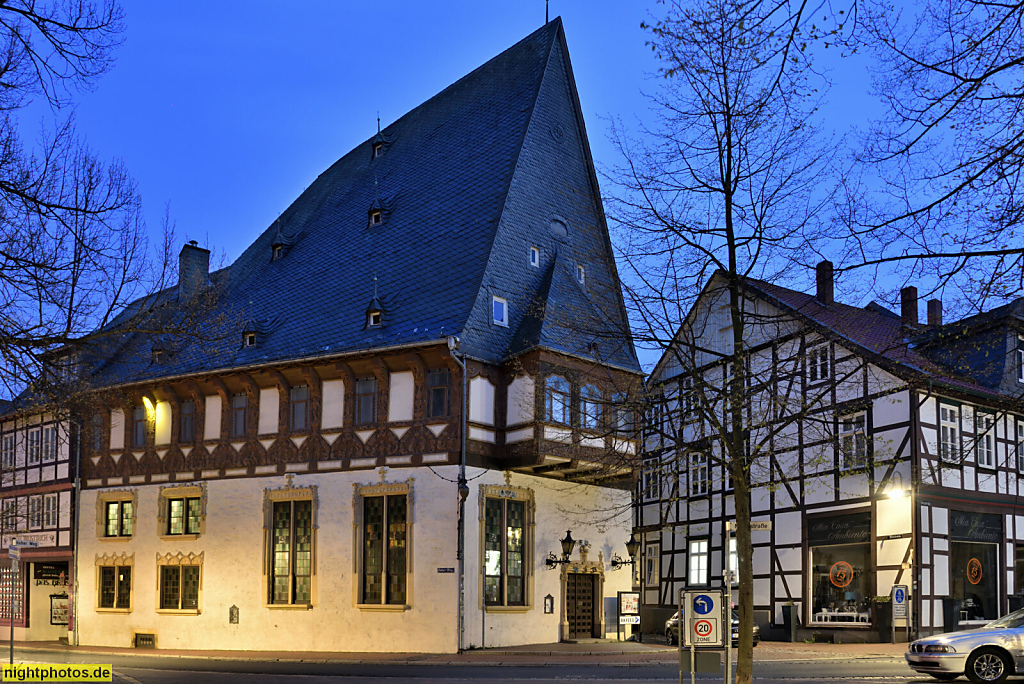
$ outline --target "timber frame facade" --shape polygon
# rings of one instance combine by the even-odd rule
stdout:
[[[845,642],[888,639],[889,626],[875,598],[889,595],[895,584],[909,587],[912,636],[948,631],[994,618],[1020,605],[1024,586],[1024,382],[1024,299],[961,321],[942,324],[940,303],[929,302],[929,324],[918,324],[916,289],[905,289],[902,316],[872,304],[862,310],[832,301],[831,263],[818,265],[818,292],[813,296],[751,279],[743,282],[744,304],[749,313],[745,423],[747,447],[756,454],[750,473],[752,520],[770,523],[771,530],[752,529],[754,614],[765,638],[789,638],[789,619],[799,620],[799,636],[831,635]],[[701,350],[688,365],[682,347],[728,352],[717,333],[730,324],[722,304],[722,282],[717,275],[695,306],[678,339],[694,341],[665,353],[648,382],[659,399],[647,430],[642,470],[636,493],[636,534],[644,538],[641,576],[644,632],[662,632],[681,588],[722,587],[724,568],[736,569],[735,548],[726,528],[735,515],[731,484],[705,416],[694,402],[711,399],[694,388],[724,386],[730,369]]]

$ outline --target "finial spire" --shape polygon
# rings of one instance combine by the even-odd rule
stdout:
[[[381,131],[380,121],[379,110],[377,113],[377,133],[379,134]]]
[[[545,0],[545,24],[549,23],[549,0]]]
[[[378,292],[377,285],[378,279],[375,271],[374,274],[373,278],[374,284],[374,298],[376,299],[378,296]]]

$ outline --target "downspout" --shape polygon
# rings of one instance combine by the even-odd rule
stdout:
[[[911,391],[911,409],[913,413],[911,423],[911,492],[912,517],[911,515],[913,556],[911,562],[911,584],[913,600],[911,607],[914,613],[908,622],[915,638],[918,638],[920,627],[920,615],[923,603],[919,595],[922,563],[920,534],[922,529],[921,520],[921,506],[918,492],[921,474],[920,461],[920,444],[918,438],[918,430],[921,419],[921,406],[933,396],[933,380],[927,379],[927,392],[923,400],[919,401],[916,392]],[[937,440],[941,442],[941,435],[936,434]],[[941,443],[938,446],[941,452]]]
[[[465,505],[469,492],[466,475],[467,413],[467,371],[464,354],[461,360],[457,351],[460,341],[458,337],[452,336],[446,338],[451,356],[460,367],[462,379],[460,447],[460,455],[457,486],[459,504],[458,511],[458,536],[457,543],[458,589],[457,642],[460,655],[464,650],[465,615]]]
[[[82,425],[78,424],[73,437],[75,452],[74,497],[72,526],[73,534],[73,551],[70,583],[71,597],[70,605],[71,609],[71,616],[74,621],[73,626],[73,646],[79,646],[80,623],[78,606],[80,597],[78,584],[79,572],[78,573],[80,519],[81,461]],[[76,422],[72,419],[72,423]]]

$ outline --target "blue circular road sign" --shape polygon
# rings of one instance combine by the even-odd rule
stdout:
[[[714,607],[714,600],[711,596],[705,595],[697,595],[693,600],[693,608],[694,612],[700,615],[705,615],[711,612]]]

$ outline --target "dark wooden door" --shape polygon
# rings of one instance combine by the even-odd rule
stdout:
[[[595,627],[595,576],[591,574],[569,573],[567,577],[566,592],[566,603],[568,627],[568,638],[573,639],[594,637]]]

